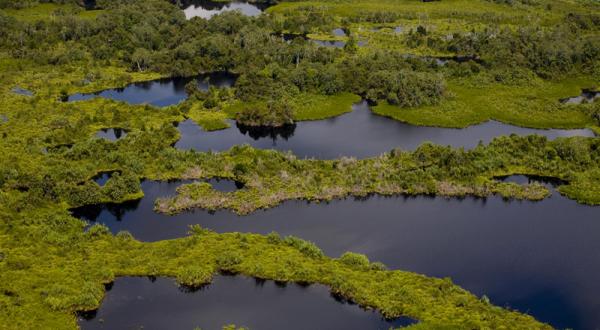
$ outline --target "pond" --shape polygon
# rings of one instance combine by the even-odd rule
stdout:
[[[211,284],[198,290],[191,290],[178,287],[173,279],[163,278],[119,278],[111,285],[99,310],[91,313],[80,314],[79,323],[82,329],[221,329],[224,325],[234,324],[239,327],[243,326],[252,329],[382,329],[396,328],[416,323],[412,319],[404,318],[389,321],[382,318],[378,311],[364,310],[358,306],[333,297],[325,286],[317,285],[302,286],[295,284],[283,284],[240,276],[216,276]]]
[[[196,224],[220,232],[251,232],[265,234],[275,231],[283,235],[293,235],[316,243],[329,256],[336,257],[347,251],[365,253],[371,260],[384,262],[390,269],[400,269],[438,277],[451,277],[454,282],[479,296],[486,294],[495,305],[508,306],[531,314],[540,320],[559,328],[585,329],[600,326],[600,283],[596,276],[600,271],[600,208],[581,205],[558,194],[539,202],[507,202],[498,197],[483,199],[452,199],[423,197],[373,197],[359,200],[349,199],[317,204],[300,201],[289,201],[275,208],[240,217],[228,211],[207,212],[202,210],[171,216],[153,213],[154,200],[159,197],[173,195],[179,183],[146,181],[141,184],[146,196],[141,200],[120,205],[108,205],[82,208],[74,211],[75,216],[106,224],[114,234],[124,229],[142,241],[155,241],[185,236],[191,224]]]
[[[247,143],[257,148],[290,151],[302,158],[307,157],[330,159],[346,156],[352,156],[361,158],[376,156],[398,147],[407,150],[413,150],[425,141],[457,147],[474,148],[480,140],[486,143],[497,136],[515,134],[523,135],[534,134],[544,135],[551,139],[563,136],[594,136],[593,131],[586,129],[562,130],[558,129],[542,130],[523,128],[492,121],[462,129],[414,126],[372,113],[366,101],[353,105],[353,111],[330,119],[315,121],[305,121],[278,128],[265,128],[247,127],[230,122],[232,127],[224,130],[208,132],[203,130],[191,120],[185,121],[177,125],[182,137],[175,145],[178,149],[194,149],[200,151],[224,151],[235,145]]]
[[[333,30],[332,29],[332,34],[337,37],[346,37],[347,35],[346,31],[342,28],[337,28]]]
[[[216,15],[229,11],[238,11],[247,16],[258,16],[272,4],[243,1],[232,1],[226,2],[220,1],[198,0],[187,1],[183,1],[181,6],[187,19],[190,19],[196,17],[200,17],[205,19],[209,19]]]
[[[581,95],[573,97],[562,99],[560,101],[561,103],[570,104],[579,104],[593,102],[597,99],[600,99],[600,91],[597,91],[589,89],[583,89]]]
[[[66,101],[73,101],[86,100],[98,97],[102,97],[120,101],[124,101],[133,104],[148,104],[160,107],[176,104],[186,99],[188,96],[185,90],[186,84],[193,80],[197,81],[201,90],[208,90],[209,86],[222,87],[232,87],[238,76],[228,72],[213,72],[190,77],[182,77],[166,78],[142,82],[138,82],[130,84],[123,88],[119,88],[109,89],[93,93],[75,94],[68,97]]]
[[[96,182],[99,186],[104,186],[114,173],[118,173],[120,171],[102,171],[104,172],[100,172],[93,177],[92,176],[92,180]]]
[[[33,96],[34,94],[32,91],[18,87],[16,87],[11,90],[11,91],[16,94],[24,96]]]

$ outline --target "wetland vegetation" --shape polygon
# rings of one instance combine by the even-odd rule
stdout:
[[[203,287],[221,272],[281,282],[311,283],[389,318],[410,318],[410,329],[548,329],[554,327],[597,328],[597,319],[553,318],[550,313],[578,314],[584,309],[538,312],[539,301],[533,298],[509,303],[492,295],[492,300],[458,273],[386,260],[391,250],[381,254],[350,244],[324,252],[307,238],[327,246],[327,241],[304,232],[283,237],[250,221],[262,219],[256,210],[294,203],[376,195],[428,196],[506,199],[505,210],[515,203],[545,207],[558,198],[574,211],[549,223],[565,231],[564,220],[593,217],[600,202],[600,140],[591,132],[600,133],[600,102],[596,99],[600,79],[600,4],[590,0],[525,1],[447,0],[428,2],[412,0],[233,2],[147,0],[47,1],[0,0],[0,313],[0,325],[16,329],[71,329],[79,326],[77,312],[104,311],[105,285],[141,276],[170,277],[188,289]],[[175,235],[147,241],[135,234],[145,225],[118,232],[105,222],[92,223],[72,209],[98,205],[118,212],[138,202],[148,206],[147,214],[164,224],[191,209],[247,215],[248,227],[214,232],[192,220]],[[297,141],[273,150],[260,143],[227,142],[226,133],[237,129],[253,138],[272,137]],[[171,193],[143,200],[147,180],[170,181]],[[520,127],[475,137],[478,125],[519,125]],[[436,131],[451,128],[466,137],[459,142],[430,137]],[[311,138],[332,146],[326,155],[300,135],[322,125]],[[537,299],[554,305],[562,287],[548,283],[548,295]],[[328,138],[327,122],[357,118]],[[194,122],[206,133],[190,140],[181,127]],[[395,125],[408,131],[401,134],[365,134]],[[220,309],[216,327],[239,321]],[[424,239],[444,240],[436,226],[429,226]],[[531,235],[528,247],[545,246],[541,235]],[[573,269],[597,262],[570,257]],[[213,133],[217,151],[199,147]],[[578,254],[594,255],[596,246],[581,244]],[[366,328],[384,322],[363,313]],[[578,280],[562,267],[563,283]],[[374,208],[362,221],[385,216]],[[350,149],[334,136],[352,136]],[[546,233],[541,220],[528,232]],[[350,112],[362,98],[363,113]],[[371,252],[391,267],[369,260]],[[337,231],[322,229],[332,242]],[[356,202],[348,199],[343,209],[352,210]],[[341,47],[320,47],[315,39]],[[516,270],[504,269],[510,278],[518,278]],[[559,253],[545,257],[564,263]],[[531,180],[503,177],[526,174]],[[332,299],[325,308],[340,308]],[[432,264],[418,255],[419,265]],[[376,126],[364,124],[376,117]],[[507,218],[507,226],[519,226]],[[329,219],[320,218],[325,229]]]

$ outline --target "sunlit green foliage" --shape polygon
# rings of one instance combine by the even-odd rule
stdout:
[[[284,2],[268,10],[270,14],[252,18],[232,13],[188,21],[177,7],[166,0],[97,1],[102,10],[84,11],[77,1],[0,1],[0,293],[0,327],[19,329],[75,329],[75,311],[98,308],[104,294],[104,285],[119,276],[170,276],[183,285],[197,287],[209,282],[219,270],[267,279],[325,284],[334,292],[365,306],[377,308],[387,317],[410,316],[421,321],[414,329],[548,329],[529,316],[491,305],[487,298],[477,298],[445,279],[436,279],[398,270],[392,271],[360,254],[346,253],[336,260],[324,255],[318,247],[299,238],[231,233],[218,234],[193,226],[188,237],[152,243],[138,242],[127,232],[112,235],[107,227],[98,225],[85,229],[85,223],[68,215],[70,207],[108,202],[117,203],[142,197],[139,180],[230,178],[245,183],[245,188],[231,193],[220,193],[204,182],[180,186],[177,197],[157,201],[157,210],[172,213],[195,207],[213,209],[228,208],[243,214],[290,199],[322,200],[371,194],[501,195],[507,198],[542,199],[549,193],[543,186],[499,182],[493,177],[514,174],[544,175],[568,181],[558,191],[582,203],[600,204],[600,141],[594,138],[559,139],[551,142],[541,137],[503,137],[469,151],[425,144],[413,152],[394,150],[373,159],[301,160],[290,154],[238,146],[222,153],[182,152],[171,147],[180,136],[173,124],[190,118],[207,130],[223,129],[232,118],[254,125],[279,125],[293,121],[322,119],[347,112],[360,95],[378,103],[374,112],[416,124],[462,127],[491,119],[527,126],[600,129],[600,103],[562,106],[558,100],[599,84],[598,3],[591,1],[524,1],[446,0],[428,3],[414,0],[333,0]],[[77,92],[91,92],[171,75],[188,76],[211,71],[230,71],[240,75],[234,88],[200,91],[189,86],[190,99],[178,105],[162,108],[98,99],[65,103],[59,99]],[[288,44],[278,36],[284,31],[349,42],[345,49],[324,48],[300,37]],[[117,142],[94,138],[96,131],[106,128],[122,128],[129,134]],[[471,55],[469,62],[438,65],[432,55]],[[103,170],[116,172],[102,188],[91,179]],[[16,95],[11,89],[18,87],[33,91],[33,96]],[[332,37],[331,29],[343,27],[349,36]]]

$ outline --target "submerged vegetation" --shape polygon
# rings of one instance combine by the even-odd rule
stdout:
[[[101,303],[105,285],[119,276],[170,276],[183,285],[196,287],[206,283],[218,272],[234,272],[265,279],[325,284],[335,293],[390,317],[409,316],[421,322],[411,328],[542,329],[550,327],[524,314],[495,306],[461,289],[449,279],[438,279],[398,270],[389,270],[361,255],[346,253],[336,260],[300,238],[231,233],[219,234],[193,226],[188,237],[151,243],[139,242],[125,231],[113,236],[104,225],[90,226],[69,214],[69,208],[100,203],[118,203],[141,198],[140,180],[228,178],[243,183],[245,188],[230,192],[215,191],[208,183],[195,182],[179,186],[177,195],[156,200],[156,211],[171,214],[193,208],[230,209],[242,215],[292,199],[321,200],[373,194],[426,194],[452,197],[500,195],[508,199],[542,200],[551,193],[543,185],[502,182],[494,178],[515,174],[536,175],[564,180],[558,192],[581,203],[600,205],[600,138],[501,137],[468,151],[425,143],[413,152],[393,150],[371,159],[302,160],[290,153],[236,146],[222,153],[183,151],[172,148],[180,137],[175,125],[189,118],[208,130],[226,129],[231,119],[250,126],[279,126],[302,120],[319,120],[351,111],[351,105],[363,98],[375,104],[374,112],[416,125],[463,127],[492,119],[528,127],[551,128],[591,128],[600,133],[600,103],[564,104],[559,100],[580,94],[583,88],[597,89],[600,82],[600,5],[592,1],[485,1],[447,0],[432,2],[383,0],[282,2],[256,18],[229,11],[207,20],[197,17],[187,20],[180,8],[166,0],[97,1],[97,10],[85,10],[78,1],[0,1],[0,241],[0,325],[7,328],[76,328],[76,311],[96,309]],[[88,93],[169,76],[178,77],[225,70],[238,76],[233,87],[200,89],[195,81],[185,86],[189,98],[178,104],[162,108],[98,98],[66,103],[62,99],[76,93]],[[281,33],[348,42],[343,49],[321,47],[303,37],[282,41]],[[94,137],[97,131],[108,128],[120,128],[128,134],[115,142]],[[103,186],[93,180],[99,173],[113,173]],[[24,95],[13,92],[16,87],[32,92]],[[345,34],[332,35],[331,30],[342,28]],[[366,46],[354,47],[358,41],[367,41]]]

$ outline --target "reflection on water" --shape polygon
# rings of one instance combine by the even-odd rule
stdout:
[[[127,102],[133,104],[149,104],[161,107],[176,104],[186,99],[187,95],[184,87],[191,81],[196,80],[201,90],[208,90],[209,86],[219,87],[231,87],[235,82],[237,76],[227,72],[214,72],[190,77],[184,77],[166,78],[143,82],[139,82],[133,83],[123,88],[110,89],[98,92],[85,94],[75,94],[68,97],[66,101],[75,101],[91,99],[95,97],[102,97]]]
[[[98,311],[80,314],[79,325],[84,329],[192,329],[196,328],[209,329],[221,329],[224,325],[233,324],[253,329],[384,329],[396,328],[414,324],[414,320],[405,317],[393,320],[386,320],[376,311],[362,309],[356,305],[332,296],[326,287],[319,285],[302,286],[295,284],[283,284],[240,276],[217,276],[211,284],[199,290],[191,290],[177,287],[174,280],[166,278],[118,278],[110,289]]]
[[[100,172],[91,179],[96,182],[98,185],[103,186],[105,185],[108,180],[112,177],[113,173],[119,172],[117,171],[108,171],[104,172]]]
[[[583,89],[581,95],[560,100],[562,102],[560,103],[571,104],[579,104],[593,102],[597,99],[600,99],[600,91],[596,91],[587,89]]]
[[[302,201],[289,201],[276,208],[240,217],[228,211],[207,212],[202,210],[171,216],[153,213],[154,200],[159,197],[173,195],[179,183],[146,181],[141,184],[146,196],[141,201],[120,206],[87,207],[76,210],[74,215],[106,224],[114,233],[125,229],[142,241],[155,241],[185,236],[191,223],[220,232],[251,232],[265,234],[275,231],[283,235],[293,235],[315,242],[327,255],[335,257],[346,251],[366,253],[372,261],[381,261],[393,269],[401,269],[438,277],[451,277],[454,282],[477,295],[488,295],[494,304],[513,307],[560,328],[589,329],[600,325],[600,299],[600,283],[594,275],[600,273],[600,241],[597,237],[600,230],[600,208],[580,205],[557,194],[540,202],[505,202],[499,197],[484,199],[453,199],[422,197],[373,197],[358,201],[351,199],[333,201],[329,203],[308,204]]]
[[[217,190],[223,192],[232,192],[243,188],[244,184],[241,182],[226,179],[220,178],[212,178],[212,179],[205,181],[212,185],[213,190]]]
[[[523,135],[538,134],[552,139],[563,136],[594,136],[593,131],[586,129],[563,130],[557,129],[543,130],[523,128],[492,121],[462,129],[414,126],[374,114],[370,110],[366,101],[354,105],[352,112],[333,118],[315,121],[306,121],[278,128],[251,128],[231,122],[231,127],[220,131],[206,132],[190,120],[181,123],[178,128],[182,136],[175,146],[180,149],[194,149],[200,151],[223,151],[240,144],[249,144],[257,148],[290,151],[300,157],[312,157],[324,159],[331,159],[343,156],[352,156],[361,158],[376,156],[396,148],[412,150],[427,141],[443,145],[457,147],[474,148],[480,141],[487,143],[496,136],[515,134]]]
[[[251,3],[247,1],[232,1],[226,2],[202,0],[193,0],[189,1],[183,1],[182,6],[185,15],[188,20],[194,17],[199,17],[209,19],[216,15],[220,14],[227,11],[238,11],[247,16],[258,16],[267,8],[271,6],[270,4],[260,3]]]
[[[108,129],[102,129],[96,133],[95,137],[106,139],[110,141],[115,141],[125,137],[128,133],[126,131],[120,128],[110,128]]]
[[[547,188],[552,189],[556,188],[561,185],[567,184],[568,182],[555,178],[550,177],[546,177],[534,175],[512,175],[510,176],[496,177],[500,180],[504,182],[511,182],[523,185],[528,184],[537,183],[545,185]]]

